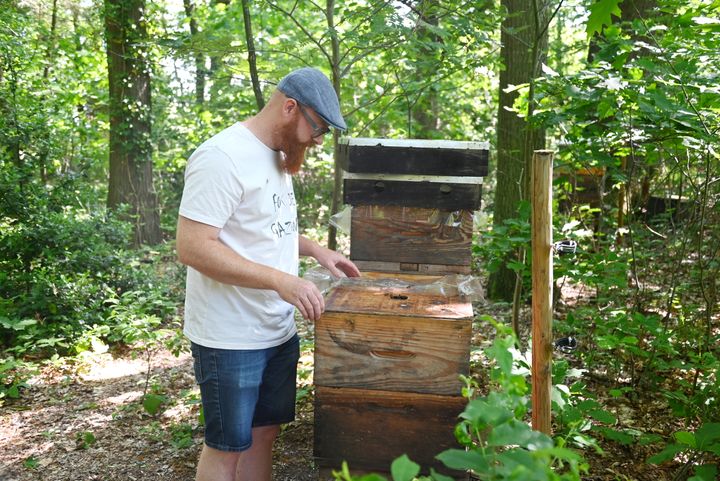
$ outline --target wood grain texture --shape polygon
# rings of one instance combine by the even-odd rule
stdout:
[[[338,147],[338,159],[341,166],[346,172],[371,173],[406,174],[419,174],[453,176],[486,176],[488,172],[489,151],[485,149],[470,149],[438,148],[426,147],[431,144],[425,143],[423,147],[403,146],[368,145],[354,145],[340,143]]]
[[[451,210],[476,210],[480,208],[481,202],[481,184],[454,184],[434,182],[410,182],[379,180],[351,179],[344,179],[344,203],[351,205],[386,205],[433,208]]]
[[[326,310],[321,319],[317,321],[315,329],[315,363],[314,380],[316,386],[343,387],[450,395],[461,395],[462,384],[459,380],[459,374],[468,375],[472,319],[458,319],[426,318],[417,317],[330,312]]]
[[[470,211],[453,212],[444,210],[424,208],[364,205],[353,207],[351,217],[351,260],[428,264],[455,265],[470,266],[473,223],[473,217]]]
[[[458,447],[453,434],[458,415],[463,411],[467,400],[458,396],[443,396],[343,388],[317,387],[315,401],[315,426],[314,451],[317,464],[322,467],[340,466],[343,460],[347,460],[351,467],[361,470],[388,472],[393,460],[406,453],[412,460],[420,464],[426,473],[430,466],[447,473],[447,469],[433,457],[446,449]]]
[[[361,285],[356,288],[351,285],[341,285],[331,290],[325,298],[326,312],[375,314],[396,317],[427,318],[435,320],[445,320],[460,319],[471,320],[473,315],[471,304],[463,301],[457,297],[447,297],[437,292],[427,292],[432,286],[411,280],[401,281],[390,279],[392,285],[388,286],[378,281],[378,285]]]
[[[531,246],[532,250],[532,423],[533,429],[551,435],[552,339],[552,299],[553,277],[552,240],[552,171],[553,151],[535,151],[533,159],[532,182]]]

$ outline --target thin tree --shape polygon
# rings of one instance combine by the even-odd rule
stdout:
[[[261,111],[265,104],[259,79],[256,57],[256,51],[253,34],[250,10],[249,5],[249,0],[242,0],[243,18],[244,22],[246,42],[248,54],[248,62],[254,94],[258,108]]]
[[[193,40],[194,54],[193,54],[196,72],[195,91],[195,102],[198,107],[203,106],[205,101],[205,83],[206,75],[205,56],[197,47],[195,41],[198,37],[199,33],[198,23],[195,14],[195,7],[192,0],[183,0],[185,13],[189,20],[189,26],[191,38]]]

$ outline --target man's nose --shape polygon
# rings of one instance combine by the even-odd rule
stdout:
[[[317,145],[323,145],[324,135],[322,135],[314,138],[313,137],[313,142]]]

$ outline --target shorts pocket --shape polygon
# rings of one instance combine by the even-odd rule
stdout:
[[[209,356],[213,355],[208,352],[204,348],[193,343],[191,346],[191,350],[193,358],[193,368],[195,379],[197,384],[202,384],[206,380],[204,375],[207,371],[207,367],[203,370],[203,361],[207,362]]]

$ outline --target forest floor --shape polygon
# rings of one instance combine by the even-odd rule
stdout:
[[[159,481],[192,480],[202,443],[202,429],[199,423],[198,391],[194,381],[191,356],[185,352],[177,358],[166,350],[153,352],[151,359],[150,391],[164,395],[168,400],[159,413],[150,416],[140,402],[147,382],[147,358],[135,351],[95,353],[71,364],[58,363],[47,367],[34,378],[20,399],[8,402],[0,408],[0,481]],[[300,366],[300,394],[296,421],[284,427],[276,446],[274,457],[274,479],[280,481],[318,480],[318,471],[313,461],[312,343],[306,343]],[[657,467],[644,462],[653,452],[648,447],[601,442],[605,455],[594,454],[590,449],[584,453],[590,464],[590,473],[582,479],[589,481],[670,481],[678,466]],[[677,428],[667,407],[651,399],[633,404],[608,400],[602,380],[585,380],[607,409],[609,403],[620,419],[631,420],[635,427],[664,435]],[[476,328],[474,344],[478,347],[488,346],[492,327]],[[498,319],[507,318],[508,305],[485,305],[482,310]],[[307,339],[312,337],[311,328],[302,325],[301,334]],[[524,325],[528,325],[529,313],[523,311]],[[488,374],[480,372],[479,378],[486,378]]]

